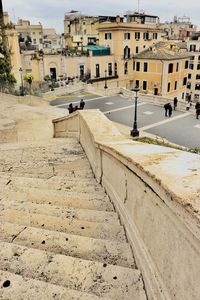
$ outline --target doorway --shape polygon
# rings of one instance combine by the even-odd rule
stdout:
[[[154,88],[154,95],[158,95],[158,88]]]
[[[55,80],[55,82],[57,77],[56,72],[56,68],[50,68],[50,74],[51,80]]]

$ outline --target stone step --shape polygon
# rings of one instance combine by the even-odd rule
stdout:
[[[82,190],[82,189],[76,191],[66,190],[65,191],[59,190],[55,190],[43,189],[15,186],[14,186],[7,185],[3,187],[2,192],[7,193],[11,191],[12,192],[17,192],[24,193],[31,199],[41,198],[45,198],[48,197],[49,201],[50,201],[56,198],[68,199],[71,197],[84,200],[85,199],[99,199],[108,198],[103,189],[98,190],[100,191],[87,192],[86,190]]]
[[[0,287],[1,285],[0,294],[0,299],[7,300],[59,300],[63,299],[64,300],[109,300],[108,298],[95,296],[96,295],[69,289],[53,284],[48,283],[43,281],[30,278],[14,274],[10,272],[0,270]]]
[[[64,233],[30,227],[26,227],[21,225],[6,222],[4,223],[0,223],[1,230],[0,233],[0,240],[7,242],[12,242],[16,244],[28,247],[52,252],[56,254],[60,254],[89,260],[98,261],[103,263],[117,265],[125,267],[135,268],[135,264],[130,246],[126,243],[120,243],[115,241],[111,241],[100,239],[91,238],[75,235],[68,234]]]
[[[0,245],[0,269],[6,271],[11,272],[26,277],[44,281],[49,283],[84,292],[98,296],[108,297],[109,299],[122,300],[134,300],[132,299],[142,300],[146,299],[146,297],[141,274],[139,270],[110,265],[106,265],[101,263],[71,257],[62,255],[54,255],[50,252],[43,251],[25,247],[9,243],[1,242]]]
[[[90,198],[86,199],[71,195],[66,196],[60,195],[53,195],[51,198],[49,194],[43,195],[41,197],[41,194],[32,196],[28,195],[28,193],[16,191],[9,190],[5,190],[5,187],[4,190],[0,190],[0,196],[2,200],[3,201],[7,200],[8,201],[13,201],[11,200],[19,201],[42,204],[51,204],[60,207],[77,208],[102,211],[112,211],[114,210],[113,206],[106,195],[105,197],[99,199],[95,199],[95,194]]]
[[[53,176],[59,175],[84,178],[94,178],[94,175],[87,160],[83,159],[77,159],[77,160],[63,164],[63,163],[59,164],[51,163],[44,163],[46,162],[24,164],[20,163],[15,164],[13,163],[6,163],[8,164],[1,163],[0,166],[0,172],[5,173],[3,174],[18,176],[26,177],[43,178],[49,178]]]
[[[85,181],[85,182],[79,179],[79,180],[61,180],[57,182],[56,180],[52,180],[53,177],[47,180],[41,179],[36,178],[36,179],[32,178],[16,177],[9,177],[11,178],[6,181],[2,179],[0,181],[0,188],[4,188],[5,185],[9,185],[9,187],[22,187],[44,189],[53,190],[74,191],[79,191],[91,193],[92,192],[103,192],[103,189],[99,184],[95,183],[93,179],[92,179],[91,183],[89,180]]]
[[[13,200],[9,201],[5,200],[5,201],[1,200],[0,205],[0,210],[7,210],[11,209],[32,214],[40,214],[44,215],[60,217],[63,219],[68,219],[69,221],[74,220],[82,220],[92,222],[96,222],[103,223],[107,224],[120,225],[118,216],[116,212],[112,212],[93,210],[61,207],[50,204],[41,204],[26,202],[25,200],[17,201]]]
[[[62,232],[94,238],[103,239],[114,240],[122,242],[126,242],[126,239],[123,227],[121,225],[100,223],[92,222],[81,220],[73,219],[69,220],[65,218],[58,217],[41,214],[33,214],[22,211],[11,209],[1,211],[0,216],[0,221],[5,222],[10,222],[21,225],[33,227]]]

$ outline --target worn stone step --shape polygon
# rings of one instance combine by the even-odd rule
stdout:
[[[11,200],[20,201],[18,202],[23,201],[32,203],[45,204],[51,204],[60,207],[77,208],[93,210],[106,211],[114,211],[113,206],[106,195],[105,197],[99,199],[95,199],[95,194],[90,198],[86,199],[71,195],[72,196],[53,195],[51,198],[48,194],[41,196],[40,193],[38,197],[34,196],[29,196],[28,193],[16,191],[9,190],[5,190],[5,187],[4,190],[0,190],[0,196],[2,200],[3,201],[7,200],[8,201],[13,201]]]
[[[95,296],[96,295],[69,289],[64,287],[53,284],[48,283],[43,281],[17,275],[10,272],[0,270],[0,299],[7,300],[62,300],[60,299],[67,300],[109,300],[108,298]]]
[[[29,187],[42,189],[55,190],[64,190],[74,191],[78,190],[90,192],[100,191],[104,191],[101,185],[96,182],[94,178],[90,179],[85,178],[83,179],[78,179],[62,177],[54,176],[46,180],[38,178],[29,178],[23,177],[9,176],[3,175],[5,176],[0,177],[0,185],[5,185],[21,187]]]
[[[141,274],[139,270],[110,265],[105,265],[102,263],[85,260],[62,255],[54,255],[48,252],[25,247],[9,243],[1,242],[0,245],[0,269],[21,275],[21,276],[40,280],[68,288],[77,290],[82,292],[86,292],[98,296],[108,297],[109,299],[122,300],[134,300],[132,299],[143,300],[147,298],[145,292]]]
[[[119,220],[118,216],[116,212],[112,212],[93,210],[61,207],[50,204],[40,204],[27,202],[24,200],[19,201],[11,200],[10,201],[4,200],[6,201],[1,200],[0,205],[0,210],[6,210],[13,209],[18,211],[25,212],[33,214],[41,214],[51,216],[61,217],[63,219],[68,219],[69,221],[74,220],[83,220],[91,222],[96,222],[108,224],[119,225]]]
[[[69,220],[65,218],[58,217],[41,214],[33,214],[22,211],[15,210],[10,208],[9,210],[5,210],[0,212],[0,221],[11,222],[17,224],[26,226],[30,226],[38,228],[42,228],[50,230],[63,232],[67,233],[95,238],[105,239],[112,240],[116,240],[122,242],[126,242],[126,239],[123,227],[121,225],[100,223],[92,222],[81,220],[73,219]]]
[[[12,242],[20,245],[38,249],[52,252],[56,254],[60,254],[89,260],[98,261],[104,263],[122,266],[125,267],[135,268],[135,264],[132,252],[130,247],[128,243],[122,243],[115,241],[111,241],[100,239],[91,238],[75,235],[58,232],[19,225],[7,222],[0,223],[1,230],[0,233],[0,240],[7,242]]]

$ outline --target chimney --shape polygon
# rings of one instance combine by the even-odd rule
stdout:
[[[116,17],[116,22],[119,23],[120,23],[120,16],[118,14]]]

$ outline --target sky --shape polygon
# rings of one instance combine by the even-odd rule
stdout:
[[[127,11],[134,11],[138,9],[138,0],[102,0],[100,1],[88,0],[27,0],[2,0],[3,4],[4,10],[8,12],[12,21],[17,22],[18,18],[30,20],[32,24],[38,24],[40,21],[44,27],[54,27],[58,32],[62,33],[64,30],[63,19],[64,21],[64,14],[72,10],[77,10],[87,15],[119,15],[123,16]],[[140,10],[153,15],[158,15],[161,19],[161,21],[171,21],[175,15],[182,17],[185,15],[191,18],[191,21],[200,28],[200,19],[199,15],[200,9],[200,0],[191,0],[191,2],[187,0],[140,0]]]

